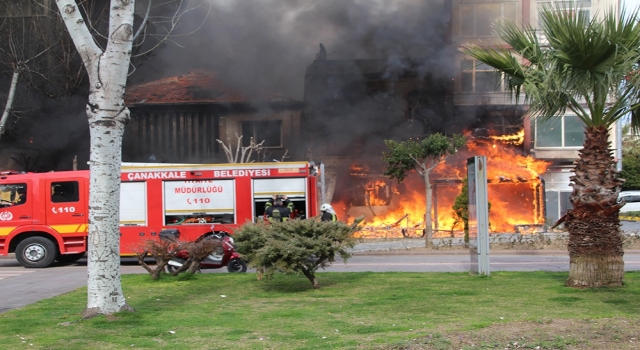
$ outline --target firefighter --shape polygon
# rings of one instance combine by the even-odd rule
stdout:
[[[265,212],[269,207],[273,206],[274,202],[279,198],[282,202],[284,207],[287,207],[292,214],[295,210],[295,206],[292,201],[288,199],[289,198],[285,195],[273,195],[271,199],[268,200],[265,204]]]
[[[292,213],[288,207],[283,206],[283,203],[281,199],[277,198],[273,203],[273,205],[269,206],[266,210],[267,219],[271,222],[278,222],[287,221]]]
[[[334,210],[330,204],[325,203],[321,206],[320,210],[322,211],[321,221],[327,221],[329,222],[338,220],[337,215]]]

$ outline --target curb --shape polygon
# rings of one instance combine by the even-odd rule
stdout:
[[[443,255],[469,255],[471,251],[466,249],[454,250],[429,250],[422,248],[415,248],[417,249],[393,250],[381,250],[359,251],[350,252],[352,256],[360,256],[401,255],[422,255],[426,256]],[[488,255],[568,255],[568,250],[547,250],[543,249],[537,250],[490,250]],[[626,250],[623,252],[630,254],[640,254],[640,249],[635,249],[631,250]]]
[[[437,250],[415,249],[407,249],[405,250],[375,250],[351,252],[352,255],[366,256],[369,255],[415,255],[433,256],[454,255],[469,255],[471,251],[467,249],[453,250]],[[489,255],[568,255],[568,251],[558,250],[498,250],[492,251],[490,250]]]

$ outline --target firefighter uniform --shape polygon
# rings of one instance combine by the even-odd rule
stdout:
[[[295,208],[295,207],[294,203],[284,196],[281,200],[283,201],[283,206],[289,209],[291,213],[293,213]],[[265,212],[268,208],[273,206],[275,201],[279,199],[276,195],[274,197],[268,200],[265,204]]]
[[[286,221],[290,218],[291,212],[289,208],[283,206],[281,200],[276,200],[273,204],[266,209],[266,213],[267,217],[270,222],[279,222]]]
[[[321,219],[321,221],[327,221],[329,222],[338,220],[337,215],[335,211],[330,204],[324,203],[321,207],[322,214]]]
[[[327,212],[323,212],[322,216],[321,217],[321,221],[337,221],[337,215],[334,213]]]

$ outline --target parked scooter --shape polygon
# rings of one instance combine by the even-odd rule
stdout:
[[[214,225],[211,225],[212,234],[205,237],[202,239],[217,239],[221,241],[221,246],[219,246],[215,252],[211,254],[201,261],[199,268],[199,270],[206,269],[214,269],[226,266],[229,273],[243,273],[247,271],[247,265],[245,261],[241,259],[239,255],[235,250],[233,238],[228,232],[214,230]],[[170,274],[182,267],[184,263],[186,263],[189,257],[188,252],[185,250],[178,253],[173,259],[168,262],[167,267]]]

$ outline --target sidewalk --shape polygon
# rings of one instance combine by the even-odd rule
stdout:
[[[390,239],[383,241],[368,241],[356,244],[353,248],[349,250],[354,256],[359,255],[470,255],[470,249],[463,246],[457,246],[441,248],[435,248],[429,249],[425,248],[425,241],[422,239]],[[517,248],[509,249],[496,249],[490,246],[490,255],[568,255],[567,249],[521,249]],[[636,251],[640,253],[640,249]]]
[[[349,251],[354,255],[386,254],[390,255],[407,254],[452,255],[469,255],[469,249],[462,238],[433,238],[433,244],[434,248],[426,249],[424,238],[379,238],[375,239],[362,239]],[[548,232],[535,234],[518,234],[514,233],[494,234],[489,235],[490,254],[545,255],[567,255],[568,232]],[[640,253],[640,233],[635,230],[626,230],[622,232],[625,236],[625,253]]]

